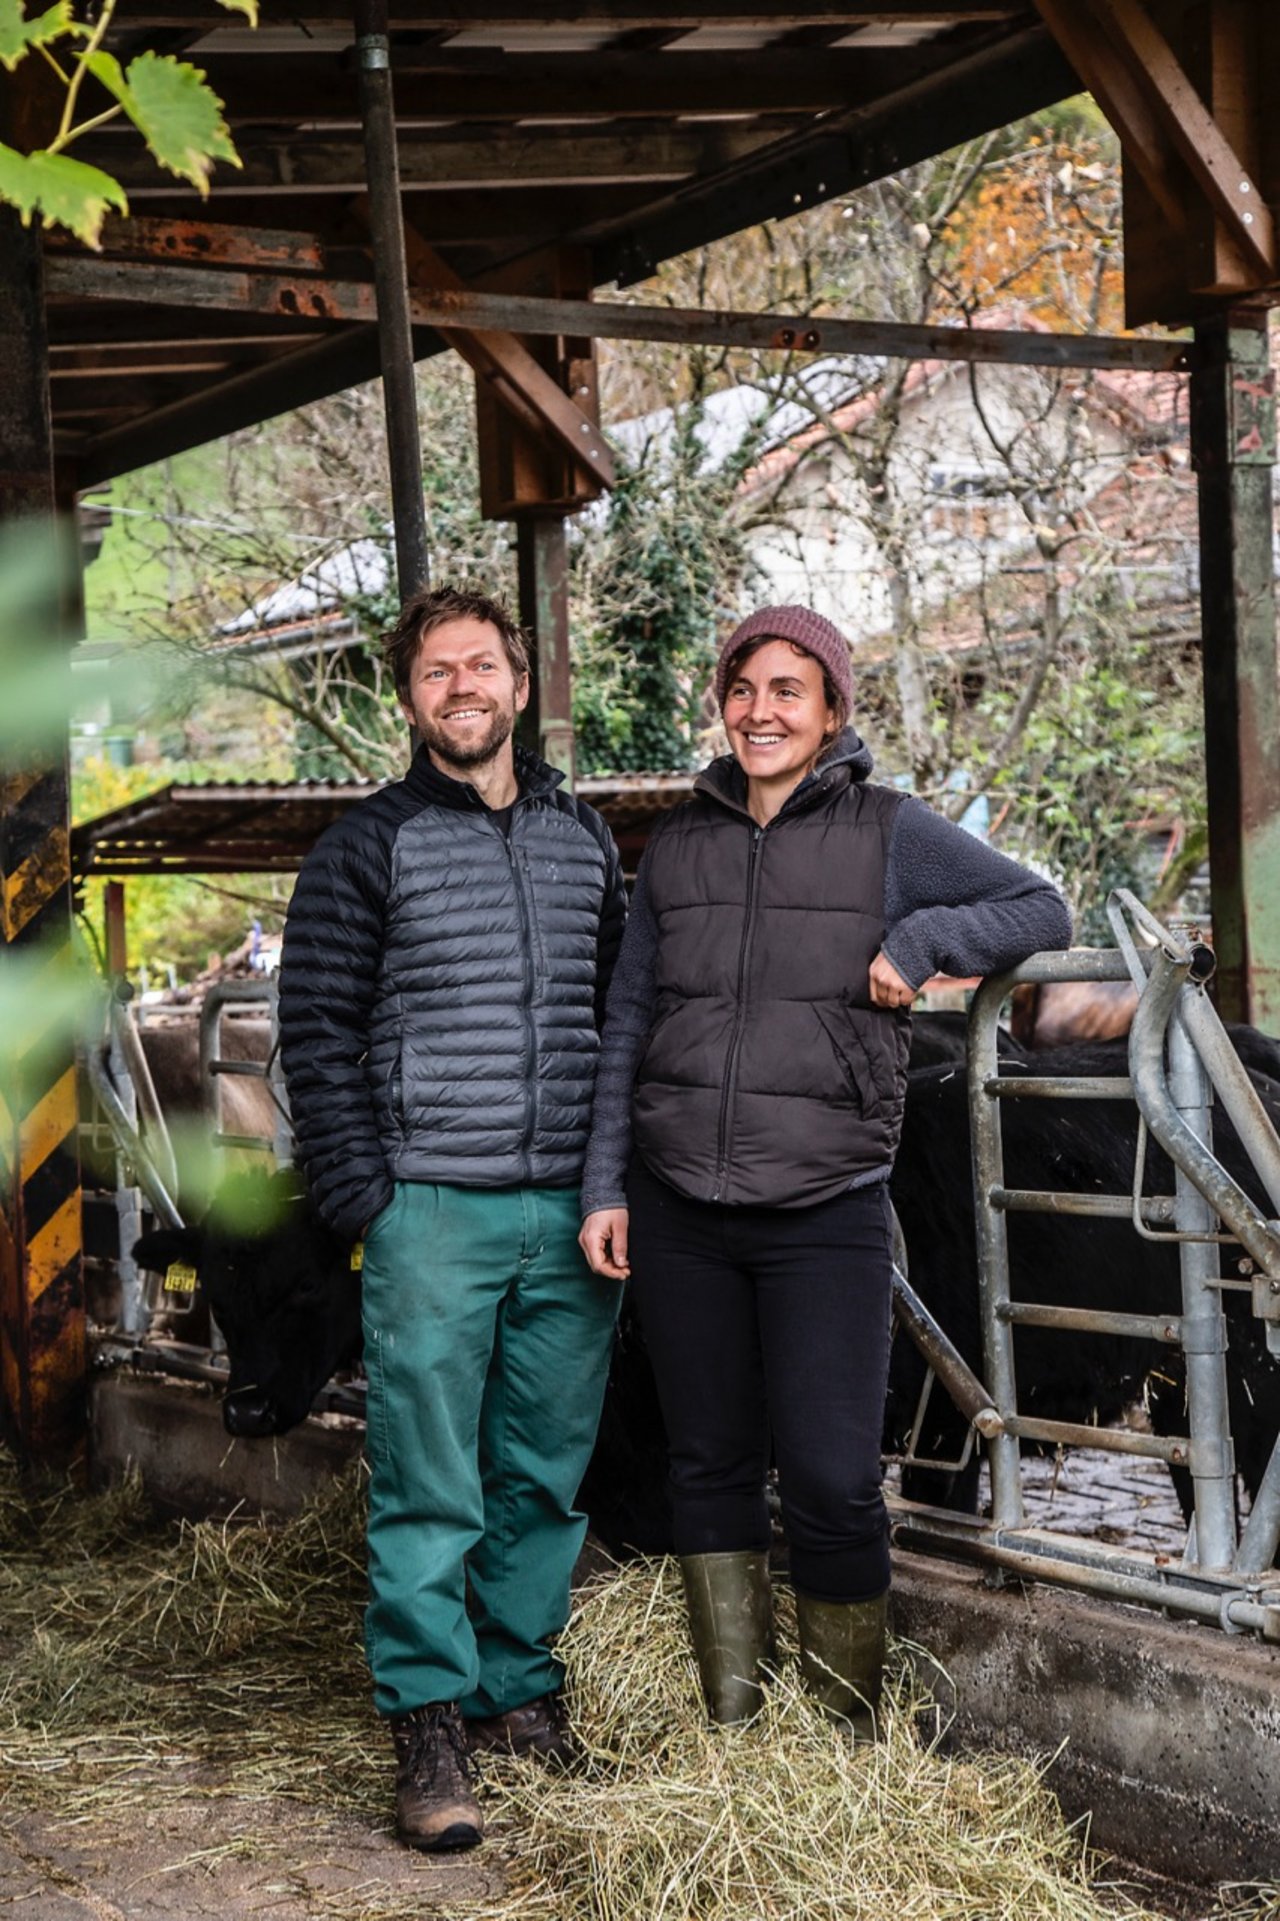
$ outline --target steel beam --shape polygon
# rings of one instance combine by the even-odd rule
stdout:
[[[697,5],[663,5],[661,0],[502,0],[502,5],[490,6],[487,0],[436,0],[435,5],[395,4],[389,7],[389,25],[394,32],[459,32],[478,27],[526,26],[532,24],[594,27],[616,32],[637,26],[692,31],[713,22],[749,25],[777,37],[801,25],[847,25],[852,32],[862,23],[881,25],[894,23],[1002,21],[1023,13],[1024,7],[1009,0],[894,0],[889,5],[873,0],[796,0],[780,9],[767,0],[697,0]],[[120,23],[132,34],[159,29],[226,27],[228,17],[213,0],[146,0]],[[298,25],[348,26],[350,15],[344,0],[293,0],[288,19]]]
[[[1038,25],[1010,35],[865,108],[825,117],[812,129],[772,143],[762,152],[675,191],[640,215],[595,238],[598,278],[626,283],[647,278],[663,260],[768,219],[781,218],[885,176],[1079,92],[1078,77],[1045,28]]]
[[[517,521],[518,590],[521,621],[534,638],[531,697],[525,712],[523,731],[526,743],[553,765],[564,771],[571,789],[575,775],[569,646],[568,561],[564,516],[548,514],[522,517]]]
[[[669,53],[606,49],[585,52],[509,52],[501,48],[393,46],[391,52],[399,123],[527,120],[539,117],[653,119],[674,115],[818,113],[878,97],[955,58],[955,47],[946,41],[899,48],[780,48]],[[220,57],[212,50],[199,61],[225,104],[230,125],[347,124],[357,119],[353,81],[339,53],[302,54],[282,73],[251,53]]]
[[[400,599],[407,600],[429,582],[429,562],[417,404],[416,373],[400,197],[397,132],[389,66],[386,0],[356,0],[355,16],[369,216],[372,236],[380,368],[383,387]]]
[[[1280,1032],[1280,691],[1273,549],[1272,476],[1276,452],[1275,387],[1268,357],[1266,317],[1262,313],[1240,312],[1200,324],[1195,335],[1202,363],[1191,381],[1190,442],[1199,491],[1204,707],[1212,914],[1217,960],[1216,997],[1220,1015]]]
[[[0,779],[0,942],[10,983],[25,966],[29,984],[20,1004],[12,1000],[0,1038],[0,1430],[29,1464],[57,1460],[74,1452],[83,1438],[85,1336],[74,1036],[55,985],[70,969],[69,783],[65,741],[8,738]],[[51,577],[40,585],[40,607],[25,617],[41,629],[26,642],[47,647],[49,679],[63,671],[66,616],[54,563],[54,479],[39,236],[6,207],[0,215],[0,532],[46,547]]]
[[[1188,370],[1193,360],[1186,342],[1097,335],[1061,335],[1005,330],[884,323],[818,315],[759,314],[557,299],[455,286],[429,289],[415,284],[408,301],[414,322],[423,327],[709,344],[758,350],[1063,367]],[[62,297],[166,303],[176,306],[367,323],[376,315],[373,289],[368,283],[177,267],[159,270],[111,260],[82,257],[50,260],[47,271],[51,287]]]

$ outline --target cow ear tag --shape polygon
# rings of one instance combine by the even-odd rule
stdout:
[[[169,1265],[165,1272],[163,1283],[163,1290],[166,1294],[177,1295],[191,1295],[195,1289],[198,1277],[196,1268],[186,1263],[176,1262]]]
[[[364,1241],[357,1241],[351,1250],[350,1267],[351,1271],[358,1272],[362,1271],[364,1254]]]

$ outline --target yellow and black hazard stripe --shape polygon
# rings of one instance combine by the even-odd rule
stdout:
[[[0,784],[0,920],[7,954],[23,961],[21,1014],[0,1039],[0,1408],[8,1434],[26,1460],[36,1462],[64,1457],[79,1445],[84,1428],[85,1338],[75,1039],[57,979],[70,966],[71,894],[66,773],[58,768],[8,775]]]

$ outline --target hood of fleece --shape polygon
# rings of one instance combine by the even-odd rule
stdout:
[[[827,778],[838,769],[845,769],[849,783],[866,781],[873,769],[873,755],[853,726],[846,725],[788,800],[788,807],[827,782]],[[714,759],[695,779],[695,789],[707,792],[738,807],[744,807],[746,798],[746,778],[735,756],[728,753]]]

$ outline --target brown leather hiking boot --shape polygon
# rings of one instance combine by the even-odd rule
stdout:
[[[495,1716],[470,1720],[465,1723],[471,1753],[499,1752],[517,1755],[532,1754],[562,1768],[571,1765],[578,1759],[578,1749],[566,1722],[562,1705],[557,1695],[549,1694]]]
[[[456,1703],[431,1703],[389,1723],[396,1754],[396,1816],[398,1836],[408,1845],[426,1851],[456,1851],[476,1846],[483,1834],[483,1818],[472,1791],[471,1770],[464,1727]]]

